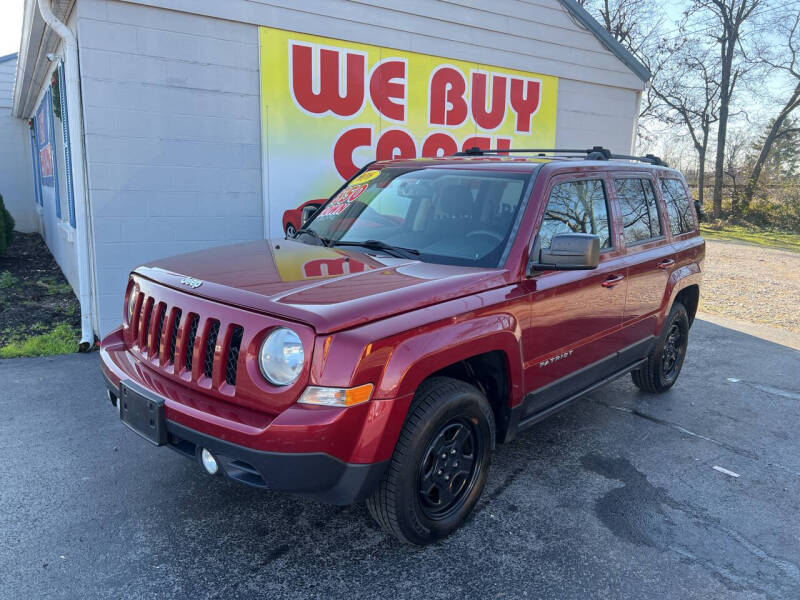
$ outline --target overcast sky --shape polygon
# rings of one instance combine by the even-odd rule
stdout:
[[[20,39],[22,24],[24,0],[0,0],[0,56],[11,54],[19,51]]]

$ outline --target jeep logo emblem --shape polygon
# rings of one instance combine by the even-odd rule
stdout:
[[[180,280],[181,284],[189,287],[195,289],[201,286],[203,282],[201,280],[195,279],[191,277],[185,277]]]

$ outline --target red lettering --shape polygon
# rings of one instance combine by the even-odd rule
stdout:
[[[437,132],[429,135],[423,142],[422,153],[422,157],[436,157],[449,156],[455,154],[458,149],[456,141],[449,135],[445,133]]]
[[[291,47],[291,83],[293,96],[298,105],[312,114],[323,114],[329,111],[341,117],[349,117],[358,113],[364,102],[366,62],[365,55],[346,51],[345,96],[340,95],[340,51],[329,49],[319,49],[319,69],[316,74],[313,69],[312,53],[314,49],[310,46],[293,43]],[[319,92],[314,91],[314,82],[319,82]]]
[[[487,130],[493,130],[501,125],[505,117],[506,101],[506,77],[501,75],[492,75],[491,107],[487,110],[486,106],[487,92],[487,73],[473,72],[472,77],[471,104],[473,117],[478,127]]]
[[[516,121],[515,130],[519,133],[530,133],[531,129],[531,118],[537,111],[539,106],[541,94],[541,86],[539,81],[533,80],[524,80],[516,78],[512,78],[510,82],[510,89],[509,98],[512,109],[516,115]]]
[[[507,150],[511,148],[512,138],[497,137],[495,138],[496,150]],[[509,154],[508,153],[498,153],[504,156]]]
[[[370,146],[372,143],[372,131],[370,127],[355,127],[342,133],[336,141],[334,147],[334,164],[339,175],[345,179],[350,179],[360,168],[354,164],[352,156],[357,147]]]
[[[464,76],[457,69],[450,67],[442,67],[435,71],[431,78],[429,88],[429,124],[434,125],[459,126],[466,121],[468,113],[468,107],[464,97],[466,90],[466,82]]]
[[[399,158],[416,158],[416,145],[414,139],[405,131],[398,129],[391,129],[382,133],[377,143],[376,150],[376,160],[389,160]]]
[[[367,270],[366,264],[362,262],[343,257],[334,259],[316,259],[303,264],[304,277],[314,277],[340,275],[361,272]]]
[[[376,110],[389,119],[405,122],[405,114],[406,62],[399,60],[389,60],[378,65],[374,70],[370,79],[369,91],[372,102]]]
[[[484,136],[472,136],[465,139],[462,144],[462,151],[466,151],[471,148],[476,147],[485,150],[491,149],[491,138]]]

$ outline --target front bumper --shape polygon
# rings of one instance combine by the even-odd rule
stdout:
[[[101,348],[101,365],[106,384],[114,402],[119,395],[120,381],[131,381],[164,398],[168,447],[198,462],[202,447],[214,453],[224,475],[239,482],[271,490],[298,494],[336,505],[352,504],[367,497],[376,486],[385,472],[412,397],[387,400],[375,400],[349,408],[293,406],[276,416],[239,407],[193,392],[175,384],[138,361],[126,349],[116,331],[103,341]]]
[[[270,490],[297,494],[335,505],[347,505],[366,499],[382,478],[388,465],[388,460],[369,464],[357,464],[347,463],[324,453],[295,453],[262,451],[242,446],[198,432],[173,421],[167,420],[167,446],[186,457],[199,462],[202,448],[208,449],[217,459],[222,475],[245,484]],[[106,378],[106,385],[115,402],[119,396],[118,388]]]

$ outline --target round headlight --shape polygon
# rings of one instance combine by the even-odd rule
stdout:
[[[262,373],[267,380],[275,385],[282,386],[288,385],[296,381],[303,367],[304,361],[304,352],[300,338],[293,330],[285,328],[277,328],[268,335],[262,344],[259,354],[259,365]]]
[[[138,289],[134,286],[131,290],[128,298],[127,307],[127,320],[129,324],[132,321],[136,300],[138,293]]]

